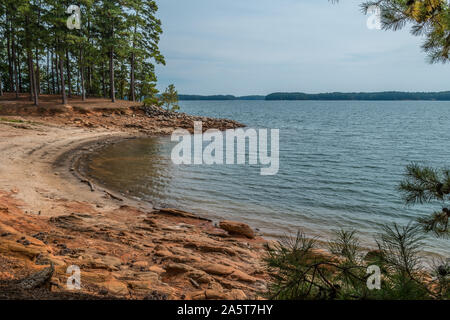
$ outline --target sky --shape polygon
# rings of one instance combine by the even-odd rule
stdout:
[[[166,59],[166,66],[156,67],[160,91],[173,82],[180,94],[203,94],[264,95],[274,92],[304,92],[311,93],[340,91],[344,92],[377,91],[450,91],[450,65],[428,64],[426,55],[420,48],[423,39],[411,35],[408,28],[397,32],[368,29],[367,24],[368,17],[362,14],[359,7],[362,0],[343,0],[334,5],[324,0],[157,0],[164,31],[159,47]]]

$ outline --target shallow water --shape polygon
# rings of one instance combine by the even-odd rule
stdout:
[[[153,203],[158,206],[167,205],[199,213],[217,219],[225,218],[246,222],[259,229],[266,236],[274,237],[286,234],[294,234],[300,228],[310,235],[329,237],[336,228],[353,228],[358,231],[364,244],[371,245],[382,224],[394,222],[406,224],[420,216],[441,208],[442,204],[406,208],[396,188],[403,177],[405,165],[414,162],[440,167],[447,166],[450,158],[450,102],[436,102],[292,101],[182,101],[182,113],[228,118],[242,122],[253,128],[280,128],[280,170],[276,176],[260,176],[260,166],[238,165],[174,165],[169,158],[173,145],[168,138],[149,138],[124,141],[107,147],[93,155],[88,167],[89,174],[114,189]],[[437,240],[431,237],[427,241],[427,251],[450,256],[450,240]]]

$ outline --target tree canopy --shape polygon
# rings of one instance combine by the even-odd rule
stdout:
[[[411,27],[411,34],[418,36],[423,36],[425,40],[422,47],[429,57],[431,63],[440,62],[444,63],[449,61],[450,41],[450,7],[446,0],[375,0],[362,3],[362,9],[365,14],[371,6],[378,6],[381,10],[381,22],[383,29],[396,31],[403,28],[409,24]]]
[[[102,1],[84,0],[78,1],[80,17],[80,28],[68,28],[67,20],[72,16],[67,11],[72,2],[57,0],[5,0],[0,3],[0,32],[3,36],[0,40],[0,75],[1,83],[6,90],[17,94],[28,92],[36,105],[39,104],[39,94],[61,94],[63,104],[75,92],[82,96],[103,96],[115,101],[116,96],[122,99],[139,100],[149,94],[156,94],[152,89],[156,80],[154,64],[166,64],[158,46],[162,31],[161,22],[156,15],[158,7],[154,0],[138,0]]]

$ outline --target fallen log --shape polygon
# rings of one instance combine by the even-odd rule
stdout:
[[[49,282],[52,277],[54,272],[54,268],[53,263],[51,266],[33,274],[28,277],[27,277],[19,282],[18,284],[18,288],[28,290],[40,287]]]

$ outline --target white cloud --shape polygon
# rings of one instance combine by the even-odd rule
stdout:
[[[233,0],[165,0],[160,2],[160,15],[162,19],[164,32],[161,43],[162,52],[166,56],[167,66],[156,68],[162,87],[174,82],[181,93],[214,94],[218,93],[243,94],[262,94],[278,91],[299,91],[312,92],[335,91],[416,90],[447,90],[450,76],[449,66],[427,64],[425,55],[420,49],[421,39],[410,35],[407,30],[396,32],[375,31],[366,29],[366,18],[359,12],[359,0],[343,1],[337,5],[330,5],[327,0],[247,0],[243,1]]]

